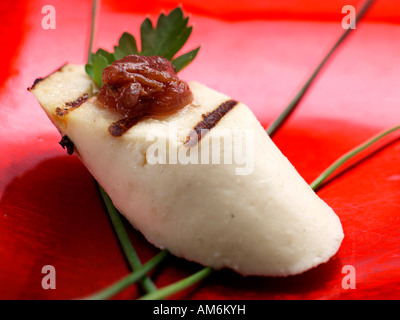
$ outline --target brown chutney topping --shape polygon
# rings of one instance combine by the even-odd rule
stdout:
[[[128,55],[105,68],[102,75],[103,85],[100,90],[98,96],[98,101],[104,105],[104,107],[116,110],[123,116],[124,124],[128,123],[130,118],[133,125],[143,118],[153,116],[163,116],[172,114],[181,109],[192,101],[193,97],[188,84],[178,78],[172,64],[165,58],[158,56],[150,56]],[[112,130],[112,125],[109,132],[114,135],[122,135],[129,127],[124,126],[124,130]]]

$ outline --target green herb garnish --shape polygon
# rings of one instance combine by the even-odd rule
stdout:
[[[168,15],[161,14],[158,19],[155,29],[150,19],[146,18],[141,25],[140,29],[141,45],[141,51],[138,50],[137,44],[134,36],[129,33],[124,32],[120,38],[117,46],[114,46],[114,52],[109,52],[103,49],[99,49],[94,53],[90,53],[88,57],[88,62],[85,66],[86,73],[91,77],[98,87],[102,87],[102,72],[104,68],[112,64],[113,62],[131,54],[149,56],[162,56],[171,61],[177,72],[178,72],[188,65],[196,56],[200,48],[199,47],[175,58],[176,54],[184,45],[187,41],[192,31],[192,27],[188,25],[188,17],[184,17],[182,9],[178,7],[170,12]]]

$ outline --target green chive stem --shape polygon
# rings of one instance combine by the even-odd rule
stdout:
[[[131,242],[121,219],[120,214],[113,204],[111,200],[107,194],[102,187],[98,184],[99,189],[102,197],[107,209],[110,218],[115,230],[124,253],[127,259],[129,264],[133,271],[141,267],[142,265],[138,256]],[[139,282],[143,290],[147,292],[151,292],[157,289],[156,287],[149,277],[145,277]]]
[[[327,54],[323,59],[297,94],[294,98],[273,123],[268,127],[267,132],[271,138],[277,131],[286,121],[296,108],[318,75],[321,70],[336,50],[343,42],[347,37],[353,29],[349,28],[344,31],[340,37]],[[357,22],[362,19],[362,18],[374,1],[375,0],[367,0],[360,10],[356,17]]]
[[[91,57],[93,44],[94,38],[95,29],[96,21],[97,4],[97,0],[92,0],[91,22],[91,26],[89,42],[87,56],[87,62],[90,63],[91,61]]]
[[[169,296],[187,288],[204,279],[210,275],[213,271],[213,269],[209,267],[205,267],[199,271],[194,274],[174,283],[159,289],[157,291],[151,292],[138,299],[141,300],[158,300],[163,299]]]
[[[163,261],[168,256],[168,252],[165,250],[163,250],[146,263],[138,268],[133,272],[111,285],[103,289],[102,290],[87,297],[83,300],[103,300],[108,299],[112,297],[131,285],[143,278],[149,272]]]
[[[378,134],[374,136],[365,142],[356,147],[345,154],[338,159],[332,164],[315,179],[310,185],[313,190],[315,190],[320,187],[323,182],[335,171],[346,162],[382,138],[395,131],[400,129],[400,125],[397,125]]]

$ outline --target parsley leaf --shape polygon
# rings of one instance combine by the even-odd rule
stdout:
[[[193,27],[187,27],[188,19],[183,17],[183,11],[179,8],[175,8],[167,17],[163,14],[160,15],[157,22],[157,26],[154,30],[151,20],[147,18],[143,23],[141,27],[141,37],[142,55],[159,55],[163,56],[167,59],[171,60],[174,55],[180,50],[189,37]]]
[[[114,46],[114,55],[116,60],[122,59],[124,57],[131,54],[139,54],[137,47],[135,38],[130,34],[126,32],[124,32],[120,38],[119,40],[119,44],[118,46]]]
[[[177,71],[177,72],[181,70],[189,64],[196,56],[200,48],[200,47],[197,48],[172,60],[172,63],[175,67]]]
[[[104,68],[110,65],[116,60],[132,54],[148,56],[157,55],[162,56],[169,60],[175,66],[177,73],[194,60],[200,48],[199,47],[175,58],[175,56],[187,41],[192,31],[192,26],[188,27],[188,17],[184,17],[182,9],[178,7],[170,12],[168,15],[161,14],[158,19],[155,29],[150,19],[146,18],[141,25],[140,29],[141,45],[141,51],[138,50],[136,40],[132,34],[125,32],[121,35],[117,46],[114,46],[114,52],[109,52],[100,48],[96,52],[89,55],[88,63],[85,66],[86,73],[91,77],[98,87],[102,87],[102,72]]]
[[[103,69],[110,65],[115,59],[114,55],[102,49],[99,49],[95,54],[91,54],[90,57],[90,62],[84,66],[87,73],[93,80],[99,88],[102,86],[102,75]]]

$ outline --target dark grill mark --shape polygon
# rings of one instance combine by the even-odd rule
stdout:
[[[186,146],[191,147],[196,145],[201,139],[204,134],[204,129],[207,132],[213,128],[229,111],[233,109],[233,108],[238,102],[234,100],[228,100],[220,105],[218,108],[211,112],[202,115],[203,120],[199,122],[189,134],[187,141],[185,143]],[[203,129],[203,134],[201,133]]]
[[[74,151],[74,146],[73,142],[69,139],[69,137],[65,135],[65,137],[64,135],[59,143],[62,147],[63,149],[67,149],[67,151],[68,155],[72,155]]]
[[[238,102],[234,100],[228,100],[220,105],[217,109],[207,114],[202,114],[203,120],[196,125],[189,135],[187,142],[185,144],[189,147],[196,145],[200,141],[202,136],[201,131],[204,130],[209,130],[213,128],[219,121],[223,117],[235,106]],[[109,130],[110,134],[116,137],[121,136],[126,133],[129,129],[135,125],[144,118],[147,116],[145,115],[140,115],[135,117],[130,117],[123,118],[113,123],[109,126]]]
[[[74,101],[65,103],[65,107],[62,108],[58,107],[56,109],[56,115],[60,117],[61,117],[67,114],[70,110],[78,107],[86,101],[88,100],[88,95],[86,92],[84,95],[78,98]]]
[[[36,85],[40,82],[46,79],[48,76],[44,77],[46,78],[39,78],[35,79],[35,80],[31,87],[28,87],[27,90],[29,91],[33,90]],[[62,70],[65,65],[66,67],[66,64],[63,65],[55,71],[49,75],[49,76],[57,72],[60,72],[64,71]]]
[[[129,118],[123,118],[113,123],[109,126],[109,131],[111,135],[116,136],[121,136],[133,126],[137,124],[143,117],[141,114],[140,116]]]
[[[34,89],[35,85],[45,79],[46,78],[38,78],[34,80],[34,82],[31,87],[28,88],[28,91],[32,91],[30,90]]]

